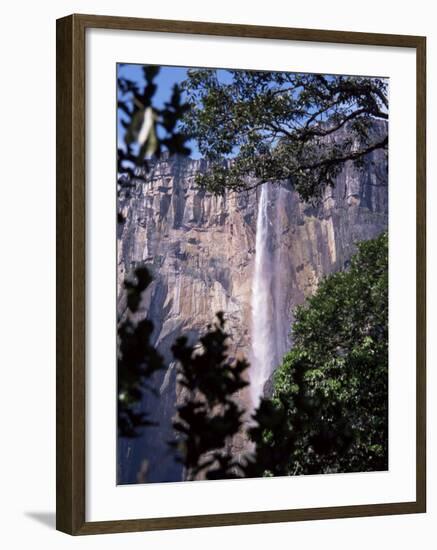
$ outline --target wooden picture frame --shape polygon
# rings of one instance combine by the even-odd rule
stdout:
[[[426,511],[426,380],[425,357],[426,335],[425,331],[426,237],[426,38],[418,36],[412,36],[210,23],[86,15],[71,15],[57,21],[57,297],[57,530],[74,535],[278,522],[417,513]],[[413,49],[416,53],[416,71],[417,94],[416,98],[417,226],[417,288],[416,435],[416,499],[410,502],[219,514],[208,515],[86,522],[86,484],[85,457],[86,403],[85,384],[86,250],[85,215],[86,200],[85,179],[86,152],[85,145],[85,31],[90,28],[222,36],[392,47]]]

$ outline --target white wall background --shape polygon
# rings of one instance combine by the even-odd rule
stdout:
[[[292,3],[284,0],[223,0],[203,3],[190,0],[134,1],[60,0],[51,3],[14,0],[3,5],[1,32],[0,138],[2,195],[0,211],[2,260],[0,275],[1,338],[0,457],[0,542],[4,548],[84,549],[129,547],[133,549],[162,547],[224,549],[250,546],[254,550],[276,545],[283,548],[366,549],[394,548],[399,550],[417,547],[426,550],[434,548],[437,535],[437,440],[435,436],[437,421],[437,401],[431,398],[437,390],[437,377],[432,367],[437,361],[435,339],[437,316],[433,310],[437,297],[432,284],[428,287],[429,347],[428,361],[429,425],[428,513],[424,515],[357,519],[146,533],[78,538],[69,537],[54,530],[55,488],[55,167],[55,18],[75,12],[195,20],[426,35],[428,39],[428,211],[428,281],[437,279],[437,258],[434,235],[437,231],[437,195],[434,183],[437,177],[437,168],[433,153],[437,136],[436,106],[433,100],[437,93],[437,47],[436,14],[432,11],[434,2],[419,0],[413,2],[368,0],[357,3],[341,0]]]

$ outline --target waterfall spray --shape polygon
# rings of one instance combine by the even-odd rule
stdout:
[[[288,345],[287,336],[289,321],[283,290],[280,281],[281,258],[280,219],[279,205],[280,201],[285,199],[284,190],[274,188],[270,183],[262,185],[259,199],[256,228],[255,259],[252,287],[251,307],[252,311],[251,340],[252,344],[251,356],[250,385],[253,408],[257,406],[263,394],[264,386],[274,369],[282,359]],[[269,206],[269,201],[273,203],[273,208]],[[269,207],[272,211],[269,216]]]
[[[271,248],[269,246],[271,239],[271,227],[268,213],[269,191],[269,184],[263,184],[259,199],[256,229],[255,262],[253,279],[251,304],[252,308],[252,356],[250,377],[252,404],[256,407],[262,394],[264,385],[273,369],[275,360],[274,339],[274,332],[272,294],[273,272]]]

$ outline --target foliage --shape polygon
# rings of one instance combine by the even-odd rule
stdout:
[[[121,177],[119,183],[124,184],[133,176],[139,177],[148,170],[148,159],[154,156],[159,158],[163,151],[167,151],[171,154],[189,155],[191,151],[186,145],[188,137],[180,128],[179,123],[183,116],[189,108],[188,104],[182,101],[181,91],[178,85],[174,85],[171,97],[161,109],[153,104],[153,98],[158,88],[155,79],[160,71],[160,67],[155,65],[142,66],[144,78],[144,85],[123,77],[117,78],[118,90],[118,113],[121,124],[125,130],[124,141],[124,147],[118,149],[118,172]]]
[[[229,449],[229,445],[233,436],[239,432],[242,424],[242,411],[235,402],[234,395],[248,384],[242,377],[248,366],[245,360],[237,360],[232,364],[227,357],[227,343],[228,335],[224,329],[224,315],[218,312],[216,324],[208,327],[207,333],[199,339],[200,345],[190,346],[186,337],[180,337],[172,347],[173,354],[178,363],[178,381],[182,391],[182,401],[177,410],[177,414],[174,420],[174,427],[179,437],[170,445],[178,451],[179,460],[183,463],[185,471],[185,479],[194,480],[204,473],[208,479],[218,479],[238,477],[238,467]]]
[[[136,321],[135,316],[140,304],[142,295],[152,281],[146,266],[140,266],[135,269],[134,274],[123,283],[126,294],[127,307],[125,316],[118,319],[117,336],[117,353],[118,375],[117,381],[118,411],[118,432],[120,437],[136,437],[140,435],[140,429],[151,425],[149,414],[145,411],[142,403],[145,392],[154,390],[150,384],[150,379],[153,374],[164,367],[163,359],[150,342],[153,329],[153,323],[147,319]]]
[[[333,186],[336,177],[348,159],[360,165],[364,156],[377,149],[386,149],[388,144],[386,125],[382,125],[383,131],[375,131],[373,123],[375,119],[388,120],[387,80],[377,78],[231,70],[194,69],[189,71],[188,78],[183,84],[191,108],[184,115],[184,131],[192,135],[198,142],[200,152],[211,161],[211,169],[196,178],[199,184],[216,193],[223,193],[225,189],[244,190],[268,181],[291,180],[303,200],[315,202],[320,198],[326,186]],[[223,163],[224,159],[233,157],[231,163]]]
[[[336,273],[326,278],[308,304],[297,309],[293,330],[294,345],[275,374],[273,402],[279,410],[286,410],[288,427],[292,431],[295,443],[286,468],[286,474],[304,474],[385,470],[388,466],[388,244],[387,233],[375,239],[360,243],[358,252],[352,259],[348,270]],[[263,437],[274,442],[275,430],[267,425]]]
[[[262,398],[252,417],[253,424],[248,431],[248,435],[254,446],[254,452],[248,454],[244,462],[243,477],[266,477],[286,475],[288,467],[289,459],[295,447],[295,435],[288,422],[287,413],[287,407],[278,400],[274,402],[266,398]]]

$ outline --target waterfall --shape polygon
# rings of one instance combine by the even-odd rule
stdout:
[[[280,271],[283,266],[281,261],[280,214],[279,210],[281,201],[285,199],[282,188],[278,189],[268,183],[262,185],[259,199],[256,228],[255,257],[255,262],[253,275],[251,305],[252,312],[251,335],[252,347],[251,351],[250,388],[253,407],[257,406],[263,393],[264,386],[276,366],[281,362],[282,358],[288,347],[288,333],[289,319]]]

